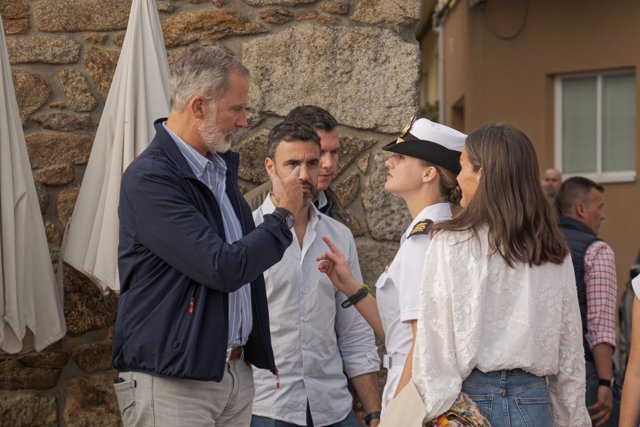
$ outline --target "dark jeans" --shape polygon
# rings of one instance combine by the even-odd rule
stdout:
[[[536,376],[519,369],[498,371],[486,373],[474,369],[467,379],[463,382],[462,391],[468,394],[477,405],[493,427],[507,426],[512,427],[553,427],[552,411],[545,378]]]
[[[597,401],[597,393],[599,386],[599,380],[594,361],[586,361],[585,365],[586,371],[586,405],[589,406],[593,404]],[[613,406],[611,414],[608,420],[604,425],[604,427],[618,427],[619,423],[619,419],[621,396],[622,383],[619,375],[614,369],[614,384],[612,389],[613,395]]]
[[[299,427],[298,425],[285,422],[284,421],[276,420],[270,418],[253,415],[251,421],[250,427]],[[332,424],[326,427],[360,427],[353,411],[351,411],[345,419],[336,423]],[[313,427],[313,423],[308,404],[307,407],[307,427]]]

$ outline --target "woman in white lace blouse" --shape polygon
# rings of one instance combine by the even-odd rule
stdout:
[[[449,409],[461,390],[466,392],[478,405],[493,426],[592,426],[585,405],[585,373],[580,320],[574,275],[568,250],[555,224],[554,216],[540,186],[535,150],[525,134],[507,125],[487,125],[468,135],[461,157],[461,171],[457,178],[462,192],[461,204],[465,209],[455,219],[434,224],[432,242],[425,256],[413,366],[413,380],[426,405],[428,422]]]

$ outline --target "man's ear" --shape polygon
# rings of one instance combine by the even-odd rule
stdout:
[[[194,116],[195,117],[201,120],[205,118],[205,109],[206,105],[205,101],[203,97],[198,95],[190,99],[187,105],[187,107]]]
[[[575,211],[578,218],[584,218],[586,215],[586,204],[582,201],[578,201],[575,206]]]
[[[272,159],[268,157],[266,157],[264,161],[265,168],[268,174],[270,175],[275,172],[274,171],[275,165]]]

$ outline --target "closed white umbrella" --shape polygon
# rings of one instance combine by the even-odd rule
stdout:
[[[155,0],[133,0],[127,30],[117,66],[96,135],[89,160],[71,220],[63,242],[63,259],[75,268],[90,277],[103,289],[119,290],[117,255],[119,224],[117,213],[121,175],[132,160],[146,148],[154,135],[153,121],[157,118],[167,116],[169,109],[169,70],[160,22]]]
[[[40,351],[50,344],[62,338],[66,331],[61,291],[56,282],[27,150],[14,89],[3,26],[0,18],[0,72],[2,81],[0,86],[0,261],[2,272],[0,276],[0,349],[8,354],[35,349]]]

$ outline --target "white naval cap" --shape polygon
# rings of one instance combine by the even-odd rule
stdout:
[[[414,116],[397,139],[383,147],[384,150],[419,158],[438,165],[456,174],[460,172],[459,158],[467,135],[456,130],[438,123],[433,122],[425,118],[421,118],[416,120]]]

